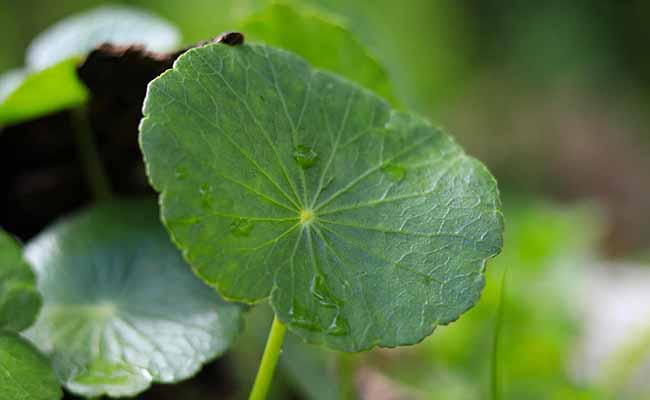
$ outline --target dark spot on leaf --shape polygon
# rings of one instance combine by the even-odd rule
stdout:
[[[244,43],[244,35],[239,32],[226,32],[218,36],[215,43],[221,43],[226,44],[232,46],[240,45]]]

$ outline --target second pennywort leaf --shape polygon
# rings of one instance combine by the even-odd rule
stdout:
[[[230,345],[240,330],[240,306],[223,302],[216,293],[193,275],[169,240],[158,220],[155,203],[123,200],[100,205],[52,226],[28,243],[25,254],[36,270],[39,288],[43,294],[44,306],[36,322],[26,333],[41,350],[51,356],[56,371],[69,391],[86,396],[132,396],[144,390],[153,382],[175,382],[189,377],[198,371],[204,363],[223,353]]]

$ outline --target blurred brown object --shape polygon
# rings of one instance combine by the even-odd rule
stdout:
[[[55,114],[6,128],[0,135],[0,179],[4,191],[0,199],[0,225],[22,239],[27,240],[56,218],[73,211],[90,202],[91,196],[83,171],[69,111]],[[153,195],[146,176],[138,143],[138,127],[142,114],[142,106],[148,83],[171,66],[180,53],[162,54],[148,52],[139,46],[116,46],[109,44],[103,44],[93,51],[78,68],[78,75],[92,94],[88,110],[94,134],[94,141],[114,192],[119,195],[147,194]]]

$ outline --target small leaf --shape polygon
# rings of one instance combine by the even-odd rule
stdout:
[[[74,58],[62,62],[44,70],[25,75],[12,92],[8,93],[4,101],[0,100],[0,125],[10,125],[48,114],[55,111],[75,107],[85,102],[89,96],[87,90],[79,80],[76,75],[75,69],[78,59]]]
[[[140,139],[151,182],[161,194],[162,215],[166,226],[198,274],[228,298],[252,303],[269,298],[278,318],[303,339],[342,350],[359,351],[377,345],[390,347],[416,343],[431,333],[435,325],[451,323],[476,302],[484,285],[484,262],[501,250],[503,225],[496,182],[483,165],[465,154],[452,139],[420,118],[391,110],[386,102],[358,86],[329,73],[314,69],[294,54],[260,45],[227,46],[216,44],[188,51],[177,60],[174,67],[149,84]],[[316,156],[305,166],[300,157],[313,152]],[[239,234],[243,220],[246,234]]]
[[[133,396],[148,387],[151,382],[175,382],[189,377],[198,371],[202,364],[221,354],[229,347],[240,328],[240,307],[220,300],[217,294],[193,275],[167,237],[158,220],[155,204],[147,202],[119,201],[95,207],[52,227],[27,244],[26,255],[35,267],[39,286],[44,298],[43,309],[37,321],[27,334],[40,349],[52,357],[55,369],[68,390],[86,396]]]
[[[52,370],[49,361],[24,339],[15,334],[7,332],[0,332],[0,400],[54,400],[62,398],[62,393],[57,379]]]
[[[244,21],[242,30],[246,35],[248,41],[258,41],[294,52],[302,56],[314,66],[340,74],[371,90],[394,102],[394,96],[388,74],[361,42],[345,26],[326,14],[280,3],[275,3]]]
[[[34,39],[27,52],[27,66],[21,73],[22,77],[19,81],[16,74],[9,75],[7,84],[0,89],[0,126],[14,124],[62,110],[79,106],[87,101],[89,94],[87,90],[77,77],[76,66],[85,55],[103,43],[108,42],[117,45],[141,45],[152,51],[170,51],[176,49],[179,43],[180,35],[176,28],[159,18],[144,11],[129,7],[105,6],[67,18],[52,26]]]
[[[41,306],[41,297],[35,286],[35,277],[29,266],[23,259],[20,246],[8,235],[0,229],[0,330],[4,330],[18,332],[30,326],[33,322]]]

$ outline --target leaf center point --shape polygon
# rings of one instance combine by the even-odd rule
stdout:
[[[117,305],[107,301],[103,301],[91,307],[91,311],[94,315],[96,317],[100,319],[110,318],[116,315],[117,311]]]
[[[304,225],[309,223],[313,220],[315,215],[314,214],[312,210],[307,209],[303,209],[300,213],[300,223]]]

